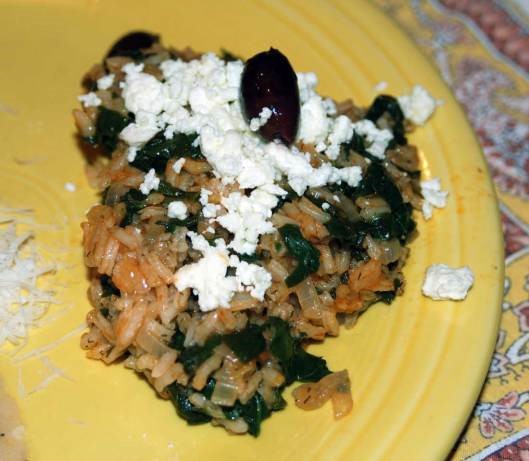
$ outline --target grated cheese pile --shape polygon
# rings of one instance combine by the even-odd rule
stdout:
[[[13,218],[3,222],[8,224],[0,230],[0,347],[9,342],[14,345],[26,343],[29,328],[38,326],[37,322],[46,312],[50,304],[54,302],[53,293],[37,287],[37,280],[43,275],[54,270],[53,266],[41,266],[35,247],[31,243],[32,233],[28,232],[17,235],[17,220]]]

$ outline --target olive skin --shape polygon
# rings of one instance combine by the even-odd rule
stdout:
[[[121,56],[130,57],[134,59],[137,59],[141,57],[141,52],[140,50],[148,48],[159,42],[160,38],[159,35],[157,35],[142,31],[133,31],[125,35],[115,42],[114,44],[108,52],[106,58]]]
[[[297,77],[288,59],[277,49],[270,48],[270,50],[256,54],[246,62],[241,81],[241,106],[247,123],[253,118],[258,117],[263,108],[267,107],[273,112],[268,121],[258,130],[262,137],[268,141],[278,140],[288,146],[294,142],[298,129],[300,114],[300,108],[299,91],[297,83]]]

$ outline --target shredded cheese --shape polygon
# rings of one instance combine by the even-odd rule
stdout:
[[[27,341],[29,329],[37,326],[37,322],[47,311],[50,304],[55,302],[52,292],[41,289],[37,286],[37,282],[40,277],[55,270],[53,265],[41,265],[36,249],[31,240],[33,236],[32,232],[17,233],[17,226],[19,222],[16,217],[0,217],[0,223],[4,225],[0,226],[0,347],[7,343],[17,346],[24,345]]]

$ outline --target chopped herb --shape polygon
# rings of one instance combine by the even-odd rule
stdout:
[[[131,189],[123,196],[122,201],[126,207],[126,211],[125,215],[120,224],[120,227],[124,227],[128,225],[132,224],[135,215],[141,210],[147,206],[146,199],[147,197],[140,191],[135,189]]]
[[[84,138],[87,143],[94,145],[101,146],[107,154],[113,153],[117,145],[119,133],[130,123],[132,122],[132,117],[124,115],[118,112],[108,109],[103,106],[100,106],[96,124],[96,133],[94,137]]]
[[[320,262],[319,261],[320,253],[310,242],[303,237],[298,226],[291,224],[287,224],[278,229],[291,256],[297,260],[297,265],[293,272],[286,278],[285,282],[288,287],[294,286],[301,282],[308,276],[318,270]]]
[[[189,157],[195,159],[203,159],[199,146],[193,144],[197,137],[197,134],[189,134],[179,133],[174,135],[172,139],[167,139],[162,131],[158,133],[137,152],[135,159],[131,164],[135,167],[147,173],[151,168],[155,169],[157,173],[163,173],[169,160],[173,157]]]
[[[167,387],[167,389],[171,400],[176,408],[177,414],[189,424],[194,425],[202,424],[211,421],[212,417],[204,413],[193,405],[190,401],[188,397],[192,391],[176,383],[174,383]]]
[[[120,291],[113,283],[111,278],[107,275],[102,275],[100,278],[100,282],[102,290],[102,297],[108,297],[112,295],[119,296],[120,296]]]
[[[259,392],[256,392],[252,398],[245,404],[241,404],[238,400],[232,408],[224,408],[224,414],[228,419],[233,420],[240,418],[244,419],[248,426],[248,433],[256,437],[259,435],[262,421],[270,416],[271,412],[268,408],[263,398]]]
[[[179,358],[180,361],[183,365],[186,373],[190,374],[194,373],[199,366],[212,355],[213,351],[221,342],[222,336],[215,334],[207,340],[203,346],[195,345],[183,350]]]
[[[245,329],[229,334],[223,336],[223,340],[241,361],[246,362],[254,359],[266,349],[266,342],[263,336],[261,327],[254,324],[249,324]]]
[[[283,246],[280,242],[275,242],[274,246],[276,251],[276,252],[280,252],[282,250]]]
[[[384,114],[388,114],[393,123],[392,130],[395,142],[401,145],[406,145],[407,141],[405,136],[404,123],[405,118],[399,103],[395,97],[387,95],[381,95],[377,96],[368,110],[365,118],[370,120],[376,124],[379,118]]]

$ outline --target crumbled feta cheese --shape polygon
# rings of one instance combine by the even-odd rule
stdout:
[[[273,113],[271,109],[267,107],[264,107],[259,114],[259,116],[251,119],[249,124],[251,131],[258,131],[261,127],[265,125],[272,115]]]
[[[211,246],[203,236],[193,232],[188,232],[193,248],[203,254],[202,258],[195,263],[184,266],[175,273],[173,280],[176,288],[181,291],[191,287],[197,295],[200,309],[205,312],[212,310],[219,307],[227,308],[235,292],[245,290],[249,291],[252,296],[259,300],[263,301],[265,292],[271,284],[271,274],[260,266],[242,261],[236,256],[229,256],[224,240],[220,239],[215,240],[215,246]],[[226,276],[228,266],[236,267],[235,276]]]
[[[191,238],[192,246],[195,250],[201,251],[204,256],[195,263],[185,265],[176,272],[173,279],[175,287],[180,291],[190,288],[198,295],[198,301],[200,309],[205,312],[215,309],[219,307],[225,308],[229,307],[231,299],[238,288],[238,284],[235,277],[226,275],[229,264],[229,257],[225,242],[221,239],[217,239],[214,246],[210,246],[206,239],[202,236],[190,231],[187,235]]]
[[[171,218],[176,218],[180,220],[184,220],[187,216],[187,207],[185,203],[181,201],[173,201],[168,204],[168,217]]]
[[[186,160],[186,159],[182,157],[175,162],[174,163],[172,167],[173,171],[178,174],[180,173],[183,166]]]
[[[417,125],[423,125],[431,116],[434,112],[438,102],[430,95],[426,89],[419,85],[415,85],[410,95],[404,95],[399,97],[398,100],[406,119],[410,120]]]
[[[423,294],[435,300],[463,300],[474,283],[474,275],[470,268],[466,266],[455,269],[443,264],[434,264],[427,269],[425,278],[422,289]]]
[[[327,98],[323,99],[323,105],[326,113],[331,116],[335,116],[337,112],[337,110],[335,102],[330,98]]]
[[[305,143],[312,143],[316,144],[325,140],[328,134],[330,120],[328,117],[325,104],[320,96],[314,95],[301,106],[299,131],[298,132],[298,138]]]
[[[142,145],[151,139],[159,130],[156,115],[148,112],[137,112],[135,122],[128,125],[121,131],[120,138],[128,144],[132,146],[138,146]]]
[[[333,200],[334,200],[339,203],[340,203],[340,198],[336,195],[334,195],[332,196]]]
[[[202,209],[202,213],[205,218],[216,218],[217,214],[221,207],[218,205],[209,203],[209,196],[213,193],[205,188],[201,188],[200,194],[199,201],[203,207]]]
[[[239,283],[245,286],[246,290],[250,292],[251,296],[263,302],[266,290],[269,288],[272,282],[272,277],[270,273],[262,267],[255,264],[251,264],[244,261],[238,261],[236,265],[236,277]]]
[[[433,207],[440,208],[445,208],[447,199],[448,192],[441,189],[440,178],[433,178],[429,180],[421,181],[420,185],[421,187],[421,193],[424,199],[422,207],[422,212],[425,219],[428,220],[432,217]]]
[[[106,90],[110,88],[113,84],[115,76],[114,74],[109,74],[102,77],[97,80],[97,86],[99,90]]]
[[[75,192],[76,190],[76,185],[74,183],[70,182],[66,182],[64,185],[64,187],[67,191],[71,192]]]
[[[160,180],[156,175],[155,169],[151,168],[148,173],[144,176],[144,180],[140,186],[140,190],[144,195],[148,195],[152,190],[157,190],[159,186]]]
[[[138,146],[136,146],[132,145],[134,146],[129,146],[127,150],[127,161],[130,163],[134,161],[136,157],[137,153],[139,149]]]
[[[386,90],[388,86],[388,83],[385,81],[381,81],[375,85],[373,89],[374,89],[374,91],[378,93],[382,92]]]
[[[315,168],[311,163],[311,155],[300,151],[295,145],[288,147],[280,143],[267,142],[254,133],[269,120],[273,110],[266,107],[248,124],[243,115],[240,103],[240,83],[244,65],[242,61],[225,62],[212,53],[206,53],[199,58],[188,62],[170,59],[159,64],[164,78],[159,80],[144,71],[143,65],[130,63],[124,66],[125,80],[121,85],[126,108],[134,115],[134,121],[122,130],[120,137],[128,146],[127,159],[134,162],[137,151],[160,131],[169,140],[179,133],[198,134],[195,142],[212,168],[212,173],[224,184],[237,184],[240,190],[221,199],[221,205],[209,203],[210,190],[202,189],[200,194],[201,212],[205,218],[217,223],[234,235],[228,247],[242,254],[253,253],[261,236],[274,231],[270,218],[279,198],[287,192],[277,185],[281,181],[286,181],[296,194],[303,195],[307,188],[321,187],[336,183],[344,183],[356,188],[363,177],[360,166],[337,168],[325,161]],[[337,159],[342,145],[351,141],[355,133],[364,138],[366,149],[373,156],[383,160],[389,143],[393,138],[390,130],[380,129],[370,120],[352,121],[344,115],[334,118],[337,112],[335,103],[330,99],[323,99],[316,91],[318,80],[314,73],[297,73],[300,98],[300,123],[297,140],[314,145],[317,152],[323,153],[331,160]],[[158,187],[159,180],[151,169],[139,189],[146,194]],[[204,306],[222,306],[231,295],[225,293],[221,295],[213,294],[209,301],[204,301]],[[253,295],[259,298],[264,291],[256,284],[247,284],[235,277],[235,289],[253,287]],[[180,172],[186,159],[178,159],[173,165],[173,171]],[[213,251],[221,252],[219,245],[204,250],[204,258]],[[182,214],[171,204],[167,211],[177,216]],[[204,290],[194,282],[193,289],[199,292]],[[241,264],[240,271],[249,269]],[[261,272],[253,267],[252,274]],[[340,202],[336,195],[332,200]]]
[[[124,98],[125,106],[129,111],[134,113],[143,112],[158,114],[162,111],[167,102],[168,92],[164,84],[151,75],[146,73],[134,73],[126,74],[125,83],[122,93],[122,97]]]
[[[228,246],[241,254],[254,254],[260,235],[274,232],[273,224],[269,220],[272,214],[272,210],[277,204],[277,197],[263,190],[255,189],[248,197],[238,192],[232,192],[229,196],[222,199],[221,203],[226,208],[227,213],[217,218],[217,222],[234,234],[234,238]]]
[[[344,115],[340,115],[334,119],[333,124],[328,137],[328,142],[329,146],[324,153],[332,160],[336,160],[340,151],[340,145],[343,143],[349,142],[353,136],[354,132],[354,126],[350,119]]]
[[[371,120],[360,120],[354,124],[354,131],[360,135],[365,136],[366,140],[370,145],[366,149],[369,153],[378,158],[384,159],[385,157],[384,153],[389,143],[393,138],[391,131],[387,129],[379,130]]]
[[[78,96],[78,100],[85,106],[83,107],[96,107],[100,106],[102,102],[100,98],[98,97],[96,93],[92,92],[82,95]]]
[[[347,167],[339,169],[336,169],[337,172],[341,181],[346,182],[349,186],[353,187],[357,187],[360,182],[362,178],[362,172],[361,167],[357,166],[350,166],[352,167]]]
[[[301,105],[306,102],[310,99],[310,98],[316,94],[315,88],[318,84],[318,79],[316,74],[312,72],[306,73],[296,73]]]
[[[331,208],[331,205],[329,203],[325,202],[321,205],[322,209],[326,211],[327,210]]]

